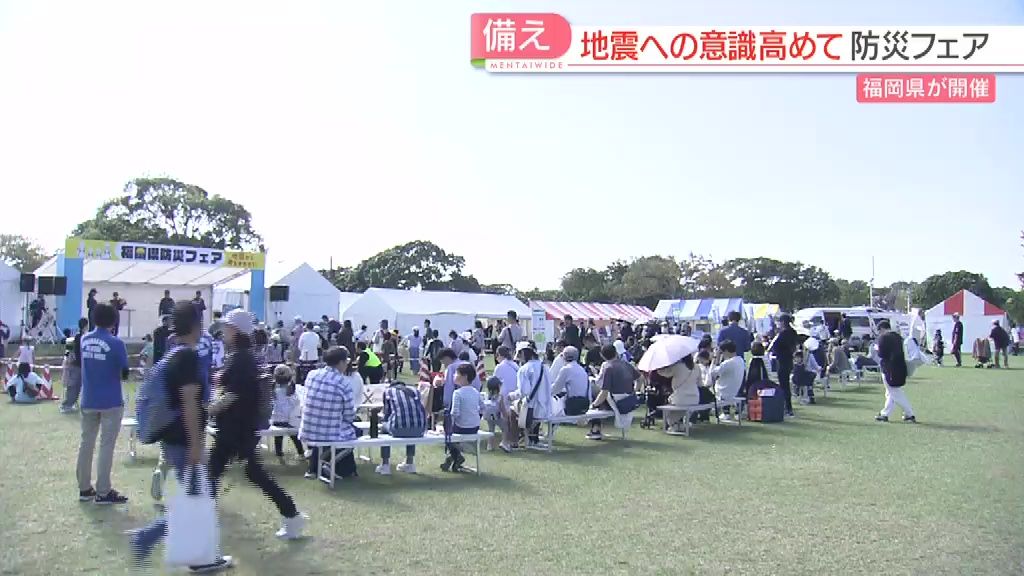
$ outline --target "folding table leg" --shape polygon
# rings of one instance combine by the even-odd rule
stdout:
[[[480,473],[480,439],[478,435],[476,442],[476,473],[479,477]]]

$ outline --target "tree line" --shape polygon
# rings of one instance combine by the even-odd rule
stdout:
[[[525,300],[594,301],[645,305],[652,308],[662,299],[720,297],[738,297],[750,302],[771,302],[789,311],[816,305],[856,306],[869,304],[886,309],[905,309],[907,304],[926,309],[964,288],[1007,310],[1016,321],[1024,320],[1024,291],[1005,287],[992,287],[983,275],[966,271],[951,271],[931,276],[921,282],[897,282],[874,290],[874,301],[867,281],[838,279],[816,266],[764,257],[730,259],[719,262],[705,255],[690,254],[681,260],[665,254],[613,261],[604,268],[574,268],[564,274],[557,289],[523,289],[510,284],[484,284],[465,270],[465,258],[422,239],[390,248],[353,265],[320,271],[324,276],[342,291],[362,292],[371,287],[511,294]],[[255,230],[250,212],[242,205],[193,185],[170,178],[136,178],[125,185],[122,194],[103,203],[91,218],[80,223],[69,234],[89,238],[247,250],[263,250],[263,237]],[[0,258],[22,271],[33,271],[50,256],[36,243],[19,235],[1,234]],[[1018,275],[1024,286],[1024,271]]]

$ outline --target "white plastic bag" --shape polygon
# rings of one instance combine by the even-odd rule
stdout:
[[[552,397],[550,417],[557,417],[565,415],[565,397]]]
[[[192,566],[210,564],[216,561],[219,542],[219,529],[215,505],[205,466],[198,466],[184,471],[177,490],[168,503],[168,529],[165,547],[165,561],[168,566]]]

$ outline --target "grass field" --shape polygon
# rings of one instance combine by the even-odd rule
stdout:
[[[303,478],[304,465],[292,458],[285,467],[269,458],[268,468],[312,518],[306,539],[285,544],[272,537],[279,519],[272,505],[235,470],[229,471],[222,509],[224,549],[240,562],[234,574],[380,574],[403,573],[494,574],[1023,574],[1024,560],[1024,371],[923,368],[906,389],[922,423],[877,423],[871,420],[883,400],[880,383],[834,392],[817,406],[798,408],[797,419],[781,425],[700,425],[690,439],[634,428],[628,441],[586,442],[582,430],[564,429],[556,453],[484,454],[482,477],[440,473],[441,448],[424,449],[417,457],[421,475],[380,478],[364,463],[358,481],[341,483],[335,491]],[[74,466],[79,428],[76,416],[59,416],[55,405],[0,407],[0,574],[130,573],[124,530],[142,525],[156,515],[147,491],[156,449],[145,445],[136,464],[127,461],[125,441],[118,444],[114,485],[132,499],[127,507],[102,507],[77,503]]]

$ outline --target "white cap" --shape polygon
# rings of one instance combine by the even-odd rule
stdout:
[[[232,309],[227,315],[224,322],[240,332],[247,335],[253,333],[253,321],[250,313],[242,309]]]
[[[526,341],[521,341],[516,344],[516,351],[515,349],[516,354],[524,350],[529,349],[533,350],[530,342]]]

